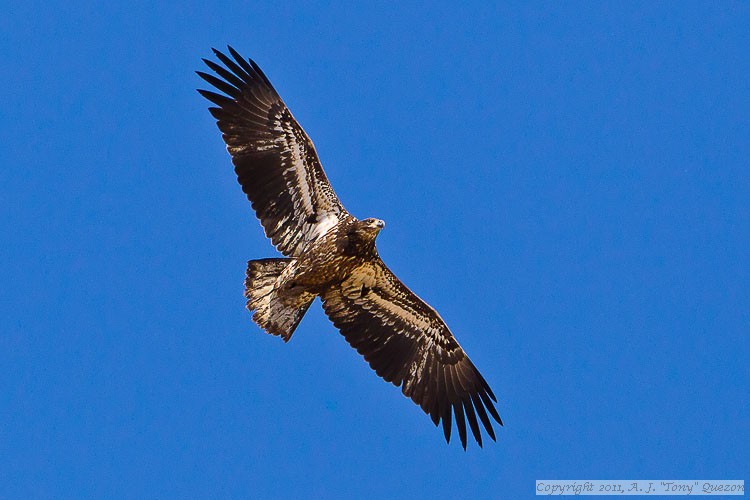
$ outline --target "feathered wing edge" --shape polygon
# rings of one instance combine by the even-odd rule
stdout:
[[[214,48],[214,54],[224,66],[207,59],[202,60],[217,76],[198,71],[198,75],[222,93],[199,89],[199,93],[214,104],[209,110],[215,118],[233,161],[238,180],[272,243],[286,256],[296,256],[310,242],[323,234],[341,219],[349,216],[337,197],[323,170],[312,142],[294,118],[265,75],[253,61],[244,59],[233,48],[228,47],[231,58]]]
[[[452,423],[454,419],[464,450],[467,442],[467,422],[477,443],[482,446],[479,421],[491,439],[496,440],[490,417],[502,426],[502,421],[494,405],[497,400],[485,379],[466,355],[438,314],[397,279],[381,261],[367,266],[339,286],[321,295],[326,313],[351,346],[357,350],[380,377],[402,388],[403,394],[411,399],[429,415],[436,427],[441,421],[446,441],[450,442]]]

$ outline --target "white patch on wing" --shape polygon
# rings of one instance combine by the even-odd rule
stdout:
[[[292,179],[287,178],[287,185],[292,196],[295,201],[295,205],[301,202],[301,209],[306,213],[313,213],[312,198],[311,187],[307,181],[307,168],[302,157],[302,149],[294,134],[294,130],[288,126],[288,123],[281,120],[282,116],[277,114],[274,129],[280,133],[277,140],[283,144],[283,150],[289,154],[290,164],[284,171],[285,177],[287,173],[292,174]]]
[[[376,293],[374,293],[367,296],[367,300],[373,301],[377,306],[391,315],[397,317],[405,319],[419,331],[431,333],[431,331],[433,326],[429,319],[410,310],[407,310],[401,307],[390,300],[385,299]]]
[[[304,158],[305,150],[295,136],[293,129],[285,128],[286,123],[281,121],[278,116],[275,129],[281,132],[284,144],[284,148],[289,154],[290,165],[284,171],[287,181],[287,187],[294,201],[295,207],[300,215],[310,215],[316,213],[314,201],[316,197],[314,181],[311,177],[310,166],[305,163]],[[310,241],[318,238],[326,233],[338,223],[338,217],[332,214],[327,214],[306,231],[306,240]]]
[[[433,344],[431,340],[429,343],[419,351],[419,361],[416,363],[412,363],[410,367],[410,377],[415,380],[417,380],[417,376],[422,374],[428,357],[425,353],[431,352]]]
[[[337,225],[339,221],[338,217],[332,214],[327,214],[314,225],[312,227],[311,239],[316,239],[326,234],[329,230]]]
[[[292,190],[299,189],[299,200],[302,205],[302,209],[304,213],[310,214],[314,213],[312,201],[312,194],[310,191],[310,185],[307,180],[306,166],[302,158],[301,149],[299,144],[293,140],[289,146],[291,146],[292,160],[292,166],[286,170],[291,170],[295,177],[295,182],[290,186]]]

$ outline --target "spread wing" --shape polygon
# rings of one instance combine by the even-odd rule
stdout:
[[[397,386],[402,386],[402,392],[429,414],[436,426],[442,420],[446,441],[450,441],[451,421],[454,416],[462,445],[466,448],[466,420],[480,447],[482,440],[477,415],[491,438],[496,440],[488,413],[502,426],[501,420],[493,404],[496,399],[486,381],[463,351],[438,313],[407,288],[385,265],[380,259],[376,258],[360,267],[346,280],[321,295],[325,312],[351,345],[360,353],[379,376]]]
[[[333,190],[323,170],[312,142],[294,118],[267,78],[252,60],[245,60],[230,46],[229,51],[234,60],[214,49],[214,53],[224,66],[209,60],[203,60],[220,78],[201,72],[196,73],[226,95],[199,89],[201,94],[216,105],[208,109],[216,119],[233,162],[238,179],[272,243],[286,256],[298,256],[306,244],[320,236],[348,215]]]

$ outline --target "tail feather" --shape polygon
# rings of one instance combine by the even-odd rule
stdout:
[[[251,311],[258,309],[263,299],[273,292],[276,287],[276,282],[283,271],[291,261],[293,259],[276,258],[249,260],[246,273],[245,286],[245,292],[244,294],[247,299],[247,308]]]
[[[268,333],[282,337],[284,341],[288,341],[312,302],[316,296],[302,290],[294,291],[285,287],[283,282],[279,279],[286,267],[291,263],[292,259],[275,258],[254,260],[248,262],[245,284],[245,296],[247,300],[247,309],[253,313],[253,320]]]

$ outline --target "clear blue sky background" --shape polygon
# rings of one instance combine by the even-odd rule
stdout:
[[[750,469],[747,395],[750,319],[750,5],[746,2],[565,2],[465,3],[462,7],[326,2],[258,7],[257,3],[107,2],[12,2],[0,18],[3,89],[0,95],[0,260],[0,498],[271,498],[296,497],[447,498],[523,498],[533,495],[535,478],[743,478]],[[381,254],[397,275],[439,311],[495,390],[506,425],[483,450],[445,443],[439,429],[394,387],[379,380],[314,305],[288,345],[259,331],[244,308],[243,281],[246,259],[275,256],[237,184],[220,135],[195,88],[204,86],[194,72],[213,47],[228,43],[257,60],[315,142],[333,186],[353,215],[382,217],[389,224],[378,240]]]

